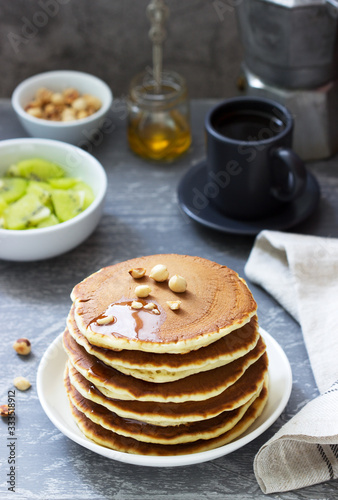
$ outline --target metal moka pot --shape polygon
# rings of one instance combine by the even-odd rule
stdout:
[[[314,88],[338,78],[338,0],[241,0],[236,7],[239,29],[244,51],[244,61],[247,69],[269,84],[290,88]]]
[[[338,152],[338,54],[338,0],[237,0],[236,11],[240,35],[244,50],[243,72],[245,79],[245,94],[250,95],[267,97],[283,103],[293,114],[295,123],[294,132],[294,149],[303,160],[316,160],[326,158]]]

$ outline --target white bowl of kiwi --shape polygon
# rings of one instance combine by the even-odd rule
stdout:
[[[0,259],[15,261],[31,261],[51,258],[71,250],[87,239],[97,226],[101,217],[107,186],[107,178],[104,168],[93,156],[78,147],[58,141],[43,139],[24,138],[0,141]]]
[[[84,72],[68,70],[56,70],[35,75],[23,81],[17,86],[12,95],[12,106],[20,122],[28,134],[33,137],[52,139],[70,143],[82,147],[90,142],[92,137],[96,137],[100,132],[110,132],[112,123],[107,114],[112,105],[113,97],[111,90],[105,82],[93,75]]]

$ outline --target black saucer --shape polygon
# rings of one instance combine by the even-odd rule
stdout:
[[[203,197],[203,190],[207,182],[206,162],[205,160],[193,167],[184,175],[179,184],[178,189],[178,201],[181,208],[190,218],[203,225],[213,229],[227,233],[247,235],[257,235],[262,229],[279,230],[285,230],[303,221],[310,216],[317,206],[320,196],[320,189],[316,178],[308,171],[306,187],[304,193],[298,198],[282,207],[273,215],[259,220],[247,221],[235,220],[221,213],[207,198]]]

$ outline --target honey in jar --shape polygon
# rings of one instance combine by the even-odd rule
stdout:
[[[160,84],[157,83],[150,72],[144,72],[133,79],[130,88],[128,102],[128,140],[131,150],[143,158],[162,161],[172,161],[188,149],[191,143],[190,119],[189,114],[189,105],[185,81],[182,76],[174,72],[162,72]]]

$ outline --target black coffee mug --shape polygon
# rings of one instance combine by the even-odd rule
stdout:
[[[220,210],[228,216],[237,219],[256,219],[272,215],[280,206],[293,200],[303,193],[306,183],[307,171],[302,161],[292,150],[293,119],[289,111],[282,105],[272,100],[258,97],[236,97],[224,101],[212,108],[207,115],[205,122],[207,142],[207,170],[210,200]]]

